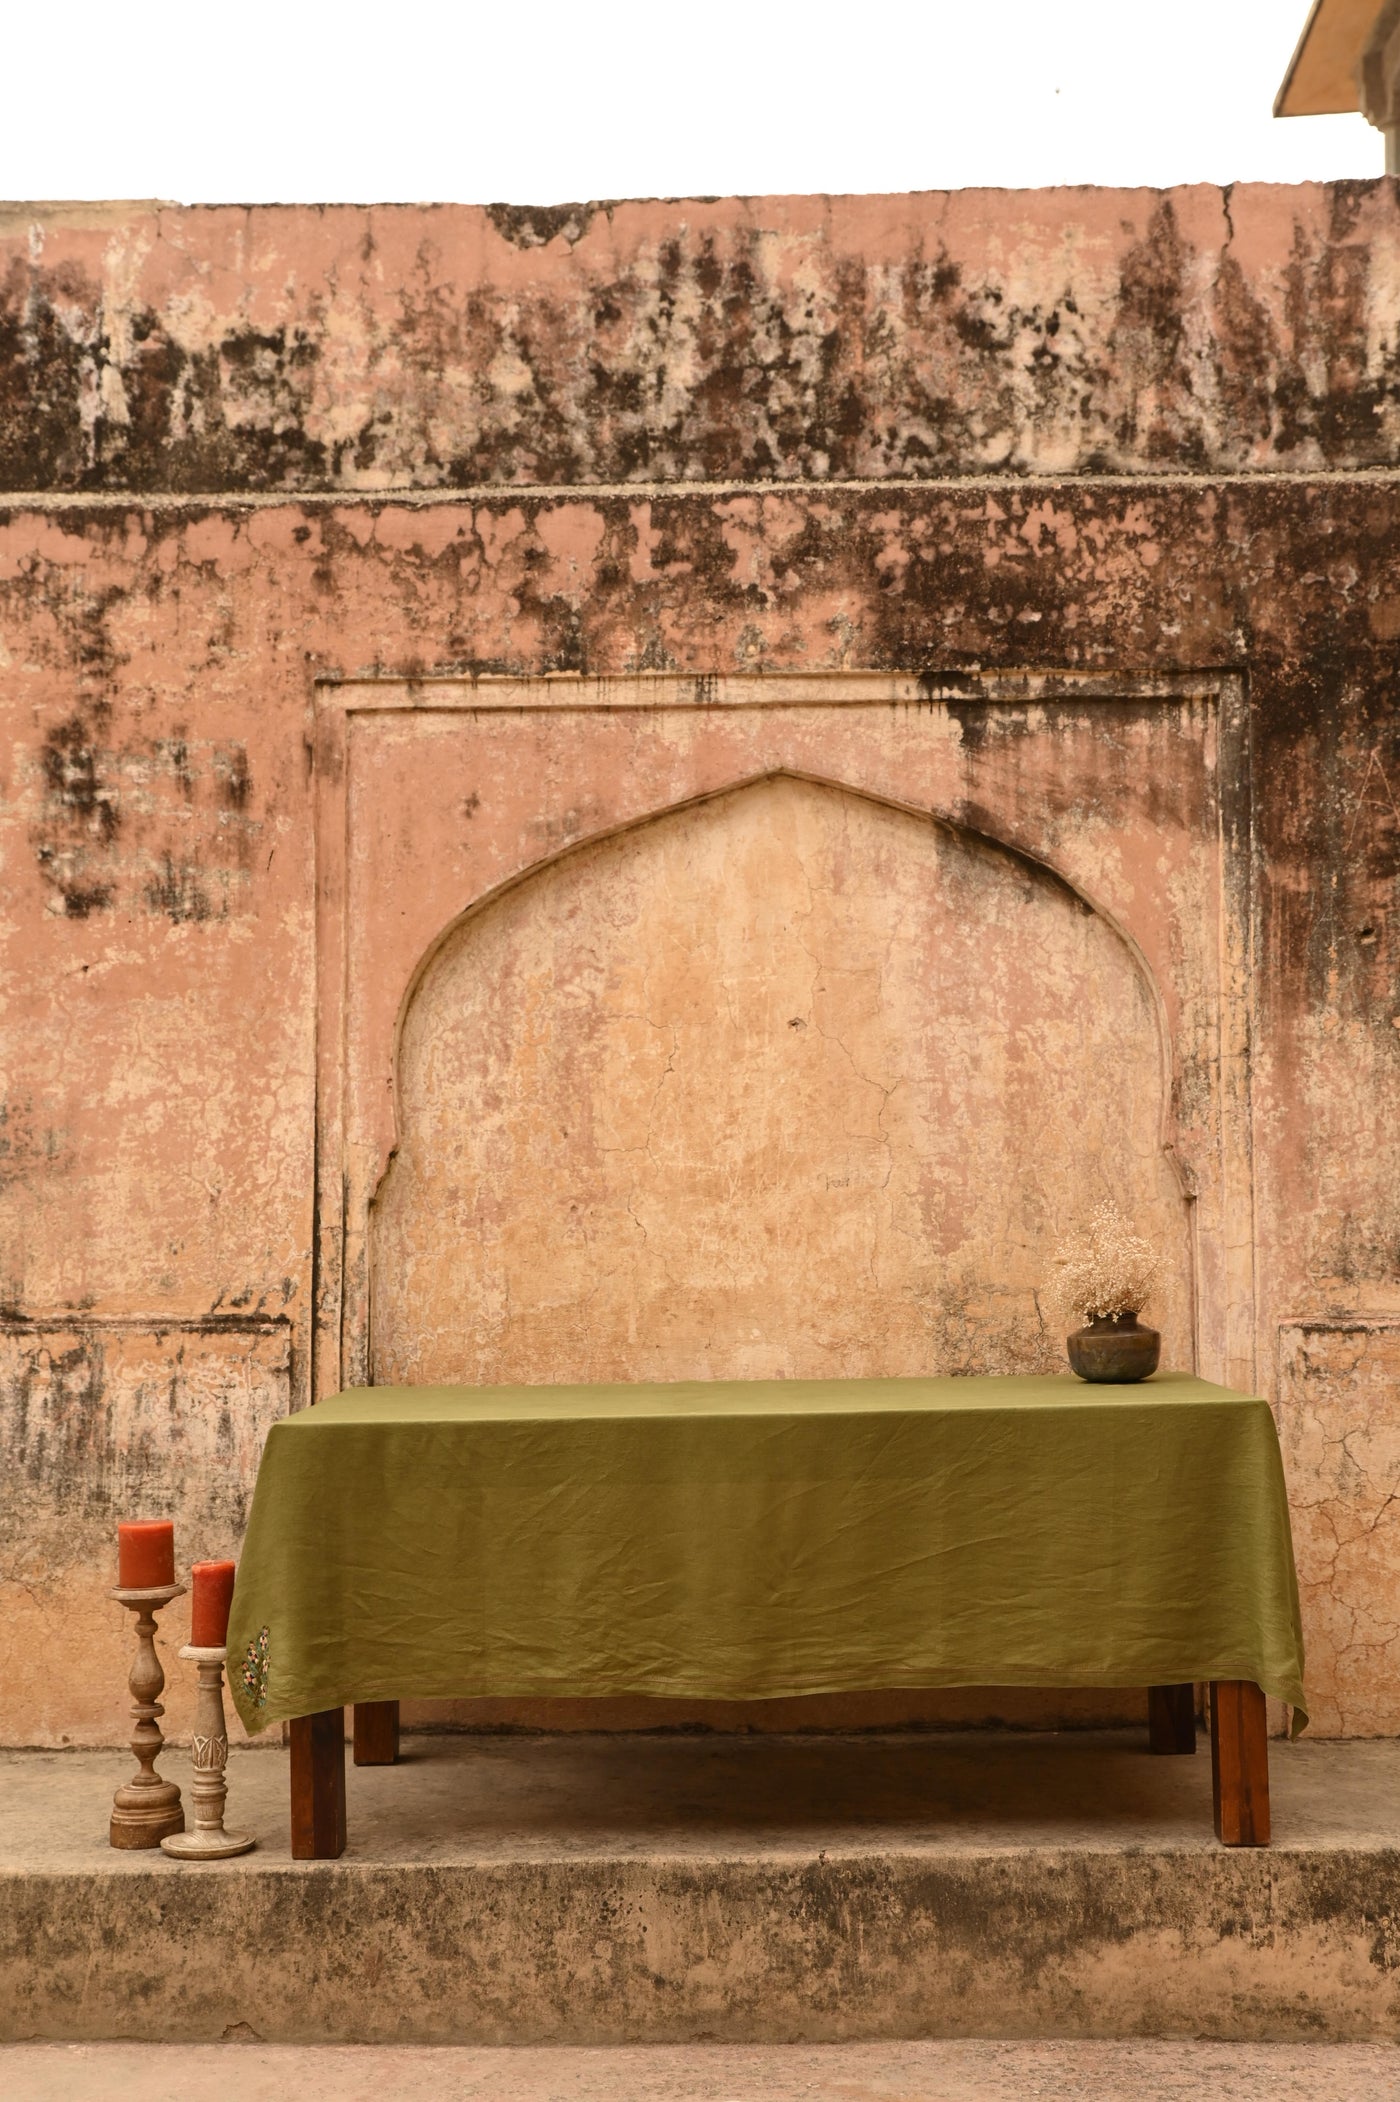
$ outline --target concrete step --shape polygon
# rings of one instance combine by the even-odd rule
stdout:
[[[1209,1758],[1152,1758],[1138,1733],[904,1734],[832,1737],[412,1737],[397,1768],[350,1770],[350,1848],[338,1863],[289,1860],[285,1754],[252,1748],[231,1759],[229,1821],[260,1836],[256,1853],[203,1868],[105,1846],[106,1807],[126,1765],[113,1754],[0,1754],[0,2033],[9,2038],[493,2045],[766,2044],[950,2037],[1400,2040],[1400,1743],[1274,1744],[1274,1847],[1224,1851],[1211,1836]],[[187,1786],[185,1758],[168,1752],[164,1769]]]

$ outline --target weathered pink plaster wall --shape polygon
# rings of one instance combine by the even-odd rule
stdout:
[[[956,822],[1001,839],[1024,817],[1049,868],[1087,858],[1083,885],[1149,952],[1170,1035],[1169,1117],[1184,1130],[1245,1134],[1193,1213],[1218,1347],[1278,1402],[1291,1476],[1318,1728],[1383,1733],[1400,1727],[1394,1328],[1400,1316],[1400,990],[1395,969],[1400,763],[1393,662],[1400,621],[1400,208],[1391,182],[1325,188],[654,204],[544,213],[11,209],[0,224],[0,982],[5,998],[0,1250],[4,1337],[0,1733],[18,1743],[121,1737],[126,1627],[102,1601],[114,1519],[134,1501],[176,1514],[186,1555],[235,1546],[265,1422],[310,1398],[318,1309],[368,1298],[368,1215],[341,1218],[333,1268],[317,1130],[328,1027],[349,1029],[343,1175],[369,1199],[383,1170],[381,1024],[389,1038],[425,947],[495,884],[599,833],[637,758],[567,711],[524,709],[517,744],[484,742],[480,776],[445,770],[429,818],[375,792],[431,748],[399,723],[443,674],[457,710],[483,675],[695,680],[815,673],[904,679],[956,733],[957,776],[909,790],[923,738],[917,706],[889,714],[886,789],[850,778],[844,712],[830,707],[791,768],[927,810],[957,786]],[[1012,687],[1021,674],[1094,677],[1159,738],[1117,807],[1087,791],[1078,711],[1055,697],[1027,740]],[[1148,705],[1160,679],[1239,694],[1237,729],[1208,755]],[[376,952],[363,877],[375,867],[428,923]],[[346,680],[396,680],[408,711],[349,713]],[[332,935],[359,990],[348,1011],[325,994]],[[1150,836],[1192,842],[1176,869],[1123,844]],[[654,928],[667,920],[634,865],[618,879]],[[1015,751],[1060,751],[1019,776]],[[1098,771],[1127,761],[1108,731]],[[191,1706],[177,1670],[172,1720]]]

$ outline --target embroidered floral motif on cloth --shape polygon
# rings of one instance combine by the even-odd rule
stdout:
[[[257,1635],[247,1646],[241,1671],[242,1684],[254,1707],[261,1708],[265,1705],[269,1662],[270,1630],[265,1623]]]

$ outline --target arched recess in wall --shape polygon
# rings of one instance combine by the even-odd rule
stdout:
[[[1052,871],[991,841],[831,783],[777,773],[670,811],[553,860],[453,924],[420,971],[403,1016],[398,1053],[398,1142],[371,1215],[372,1375],[378,1383],[873,1376],[1063,1368],[1062,1327],[1039,1291],[1058,1230],[1111,1193],[1162,1246],[1168,1282],[1158,1308],[1167,1365],[1193,1361],[1186,1203],[1162,1142],[1166,1078],[1158,1003],[1141,961],[1124,937]]]

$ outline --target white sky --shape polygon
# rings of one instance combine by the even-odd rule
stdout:
[[[1384,142],[1359,116],[1274,121],[1270,107],[1307,10],[1307,0],[901,0],[645,0],[494,0],[432,5],[420,0],[244,0],[26,5],[9,0],[0,36],[4,115],[0,125],[0,198],[160,197],[188,201],[502,200],[523,203],[627,196],[908,190],[953,187],[1306,180],[1381,173]]]

